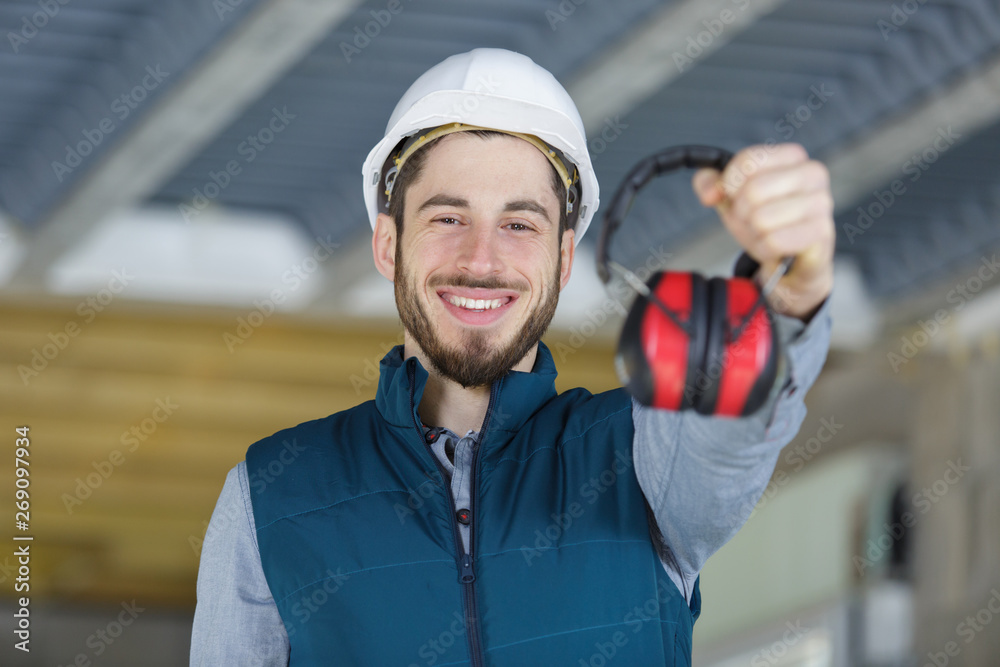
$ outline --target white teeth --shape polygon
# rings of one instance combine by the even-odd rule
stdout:
[[[473,310],[486,310],[499,308],[503,301],[502,299],[485,300],[483,299],[473,299],[455,295],[449,295],[448,301],[454,305],[463,308]]]

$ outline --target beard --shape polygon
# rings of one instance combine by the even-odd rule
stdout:
[[[394,284],[395,300],[404,328],[424,353],[437,373],[465,387],[490,386],[504,376],[531,351],[546,331],[554,315],[558,301],[561,266],[561,254],[558,259],[554,278],[544,288],[541,302],[528,315],[524,323],[505,346],[494,340],[495,333],[469,328],[461,331],[459,344],[452,347],[447,346],[432,324],[418,296],[418,290],[405,266],[397,243],[395,262],[396,270]],[[430,282],[429,287],[446,286],[493,289],[514,289],[523,292],[524,285],[511,283],[498,278],[474,279],[462,273],[447,278],[439,277]]]

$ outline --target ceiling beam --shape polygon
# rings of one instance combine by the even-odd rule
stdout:
[[[949,127],[962,141],[997,121],[1000,116],[1000,56],[995,56],[947,87],[933,91],[926,100],[886,120],[825,161],[831,172],[834,200],[844,206],[871,195],[870,190],[902,175],[902,167],[913,155],[931,147],[941,132],[948,133]]]
[[[79,186],[42,222],[37,233],[28,239],[27,253],[8,287],[28,291],[40,290],[51,265],[82,240],[93,227],[117,210],[136,204],[157,191],[168,179],[299,60],[360,4],[360,0],[262,0],[240,26],[231,31],[203,61],[174,86],[84,178]]]
[[[591,132],[602,125],[605,119],[626,113],[665,87],[675,78],[694,67],[760,18],[784,4],[787,0],[760,0],[741,2],[730,0],[682,0],[670,4],[655,13],[635,30],[626,33],[611,47],[591,58],[590,65],[584,68],[569,83],[567,89],[577,104],[587,132]]]
[[[826,161],[830,170],[833,194],[839,210],[854,206],[858,201],[874,200],[873,190],[904,176],[902,169],[906,162],[930,147],[942,136],[954,135],[963,141],[1000,120],[1000,56],[995,56],[948,86],[936,91],[925,101],[889,119]],[[955,314],[945,300],[949,291],[969,277],[960,269],[936,285],[912,296],[886,304],[880,311],[883,325],[888,328],[904,327],[942,308],[947,308],[949,317]],[[990,308],[971,308],[961,316],[962,322],[954,330],[962,341],[975,340],[992,330],[1000,320],[989,313]],[[978,300],[995,304],[1000,293],[996,288],[985,290]],[[996,256],[984,250],[984,259]],[[977,268],[973,259],[970,272]]]

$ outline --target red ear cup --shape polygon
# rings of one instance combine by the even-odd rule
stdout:
[[[695,371],[701,355],[701,342],[698,337],[693,338],[649,299],[639,296],[628,314],[620,339],[616,363],[619,376],[626,388],[640,403],[675,410],[687,409],[691,405],[685,391],[689,374]],[[692,305],[700,306],[702,299],[692,299],[692,290],[703,293],[704,287],[691,273],[661,272],[653,275],[646,285],[679,320],[687,325],[692,323]]]
[[[779,337],[768,309],[756,306],[761,294],[753,281],[743,278],[732,278],[727,281],[728,289],[724,318],[727,331],[727,340],[719,383],[719,394],[714,413],[729,416],[740,416],[752,414],[762,406],[778,379]]]
[[[666,272],[655,274],[647,283],[647,287],[675,317],[670,317],[647,298],[638,297],[627,317],[621,336],[616,361],[619,376],[627,389],[642,404],[670,410],[693,409],[703,415],[741,416],[751,414],[761,407],[775,384],[778,374],[778,338],[766,308],[759,306],[760,291],[751,280],[740,278],[707,280],[697,273]]]
[[[615,361],[616,372],[624,387],[641,405],[654,406],[652,368],[644,350],[641,333],[647,309],[656,308],[648,300],[640,296],[635,301],[628,313],[620,336]],[[663,274],[657,273],[646,283],[650,289],[654,289]]]

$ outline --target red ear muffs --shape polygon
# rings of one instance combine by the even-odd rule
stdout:
[[[626,389],[643,405],[673,410],[693,410],[703,415],[746,416],[761,408],[782,379],[783,358],[772,312],[754,281],[744,277],[706,279],[698,273],[662,272],[653,275],[629,312],[622,331],[615,366]],[[648,158],[634,168],[612,200],[598,245],[598,269],[603,281],[609,280],[607,243],[638,190],[654,177],[681,167],[709,166],[721,170],[732,156],[723,150],[704,147],[676,147]]]
[[[740,278],[707,280],[697,273],[666,272],[655,274],[646,285],[691,331],[686,331],[649,300],[640,296],[628,315],[620,337],[616,361],[619,374],[628,390],[642,404],[672,410],[692,409],[703,415],[743,416],[751,414],[763,405],[778,376],[778,336],[766,309],[757,307],[758,289],[751,280]]]

